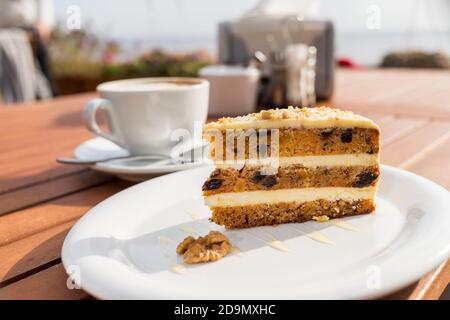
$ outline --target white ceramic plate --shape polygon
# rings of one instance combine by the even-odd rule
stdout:
[[[371,298],[385,295],[415,281],[450,256],[450,204],[449,193],[441,187],[419,176],[383,165],[376,214],[345,218],[344,220],[359,230],[355,231],[344,230],[330,222],[321,223],[313,222],[231,231],[225,231],[231,241],[242,252],[232,254],[217,262],[186,267],[186,274],[179,274],[171,270],[174,265],[183,261],[175,252],[176,244],[190,233],[206,234],[211,229],[224,230],[208,221],[209,209],[203,205],[201,186],[211,170],[211,166],[176,173],[151,180],[125,190],[103,202],[87,213],[71,230],[63,245],[62,258],[66,270],[83,289],[96,297],[106,299],[261,299]],[[315,230],[332,241],[335,245],[325,244],[311,239],[308,234]],[[266,245],[273,238],[283,241],[290,251],[283,252]]]
[[[134,181],[144,181],[153,178],[157,175],[166,174],[198,167],[209,164],[209,160],[205,159],[202,161],[186,163],[173,163],[162,165],[156,165],[145,161],[135,160],[119,159],[105,162],[90,166],[94,170],[115,175],[125,180]],[[98,159],[104,159],[116,157],[125,157],[129,155],[128,151],[105,139],[100,137],[96,137],[81,144],[74,150],[74,154],[75,158],[85,161],[90,161]]]

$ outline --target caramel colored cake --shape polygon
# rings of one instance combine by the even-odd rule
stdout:
[[[229,228],[241,228],[313,220],[323,221],[329,219],[374,212],[376,187],[380,175],[379,162],[380,134],[379,127],[371,120],[347,111],[325,107],[315,108],[296,108],[290,107],[286,109],[265,110],[257,113],[235,118],[224,118],[204,126],[204,137],[210,141],[210,157],[217,166],[203,186],[203,193],[206,203],[212,211],[211,221]]]

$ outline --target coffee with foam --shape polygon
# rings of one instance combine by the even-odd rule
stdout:
[[[138,80],[132,81],[118,81],[101,85],[100,89],[119,91],[125,92],[128,91],[169,91],[183,89],[191,88],[193,86],[198,85],[202,82],[194,79],[190,80],[181,79],[177,80],[161,80],[157,81],[153,80]]]

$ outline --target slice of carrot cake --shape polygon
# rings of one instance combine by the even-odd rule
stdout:
[[[374,212],[376,187],[380,173],[379,163],[380,131],[378,126],[371,120],[347,111],[327,107],[313,108],[290,108],[267,110],[257,113],[235,118],[223,118],[204,127],[204,137],[210,141],[210,156],[216,167],[202,187],[206,205],[212,210],[211,221],[229,228],[243,228],[256,226],[327,219]]]

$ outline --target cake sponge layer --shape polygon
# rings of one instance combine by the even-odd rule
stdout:
[[[345,166],[329,167],[325,166],[315,167],[306,167],[302,165],[290,165],[292,166],[280,167],[272,174],[267,174],[263,167],[245,166],[239,170],[231,168],[221,169],[217,169],[211,173],[210,178],[203,184],[203,192],[204,196],[221,193],[264,190],[274,190],[294,188],[329,187],[350,187],[361,188],[373,186],[377,183],[380,172],[378,166],[353,166],[349,167]]]
[[[362,199],[360,200],[351,201],[339,200],[335,201],[319,200],[301,203],[297,202],[282,202],[274,204],[264,204],[243,206],[231,207],[217,207],[211,208],[212,212],[211,221],[217,224],[222,225],[229,229],[254,227],[268,225],[274,225],[286,223],[303,222],[311,220],[315,217],[328,216],[330,219],[343,217],[370,213],[375,210],[375,202],[371,199]]]
[[[215,161],[231,160],[236,159],[246,159],[264,156],[273,157],[292,157],[296,156],[321,155],[362,154],[378,154],[380,146],[380,135],[378,129],[370,128],[314,128],[310,129],[300,128],[282,128],[274,133],[270,130],[264,131],[248,131],[242,130],[228,132],[228,137],[225,131],[213,134],[209,134],[207,130],[204,134],[207,139],[211,142],[210,157]]]

